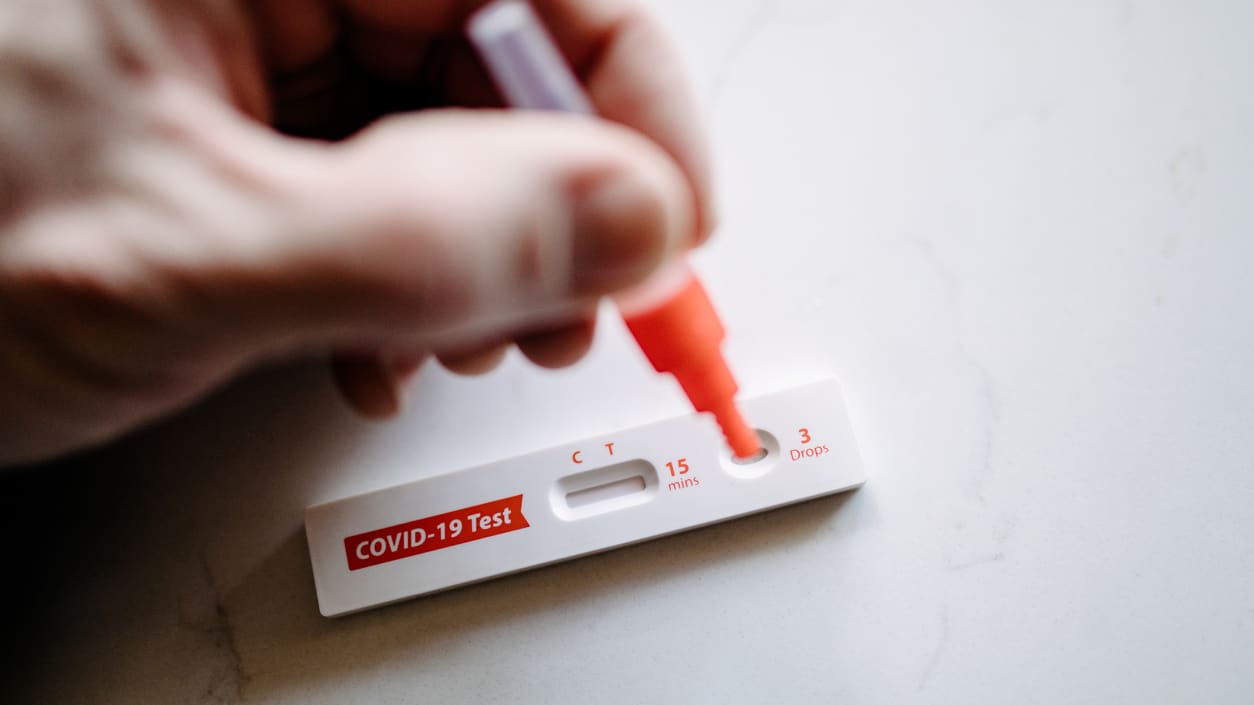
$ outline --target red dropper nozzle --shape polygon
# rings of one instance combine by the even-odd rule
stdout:
[[[762,452],[758,434],[744,420],[735,403],[737,385],[721,353],[724,329],[701,283],[693,276],[688,281],[676,295],[654,308],[625,317],[626,324],[641,349],[657,371],[670,373],[677,379],[696,410],[713,414],[736,457],[751,458]]]

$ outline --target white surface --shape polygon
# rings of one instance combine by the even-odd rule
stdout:
[[[333,616],[630,544],[861,486],[865,478],[837,381],[827,380],[742,401],[741,410],[764,433],[765,456],[753,463],[735,464],[712,417],[694,413],[482,465],[309,507],[304,519],[321,613]],[[473,538],[477,524],[464,531],[464,516],[492,515],[496,531]],[[450,532],[465,542],[444,546]]]
[[[13,703],[490,703],[1243,703],[1254,689],[1254,201],[1254,5],[1244,2],[722,2],[656,2],[690,59],[716,134],[724,228],[696,261],[730,328],[729,356],[751,394],[833,373],[840,378],[871,483],[851,493],[335,621],[318,616],[300,522],[304,505],[681,413],[679,394],[650,374],[617,325],[603,326],[590,359],[567,373],[537,372],[515,357],[491,377],[465,380],[427,369],[404,421],[374,428],[348,418],[316,365],[253,378],[200,410],[95,461],[69,500],[52,485],[30,493],[67,527],[29,574],[35,587]]]

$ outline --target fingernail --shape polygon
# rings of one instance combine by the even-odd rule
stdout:
[[[415,356],[394,356],[390,362],[393,384],[398,400],[398,413],[408,407],[410,402],[415,379],[426,356],[422,355]]]
[[[635,174],[627,172],[602,177],[576,197],[573,225],[573,244],[574,264],[573,287],[576,293],[585,294],[607,293],[641,281],[659,265],[667,252],[670,238],[667,210],[660,193]]]
[[[376,357],[366,358],[338,358],[333,361],[334,376],[342,394],[352,407],[362,415],[368,418],[377,419],[395,416],[401,410],[403,403],[400,388],[390,370],[385,367],[385,363]]]
[[[413,379],[420,369],[427,357],[426,353],[417,355],[395,355],[390,360],[391,369],[397,381],[401,383],[407,383]]]

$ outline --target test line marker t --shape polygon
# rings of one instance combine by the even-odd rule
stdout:
[[[614,297],[630,333],[657,372],[673,374],[696,410],[713,414],[736,457],[747,460],[760,457],[763,449],[758,434],[747,424],[735,402],[738,386],[720,350],[725,331],[705,289],[686,264],[682,261],[668,267],[636,290]],[[593,115],[593,106],[529,3],[518,0],[498,0],[477,11],[468,21],[467,34],[508,103],[513,107]]]

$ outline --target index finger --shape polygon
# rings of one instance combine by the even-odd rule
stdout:
[[[657,143],[678,163],[693,189],[697,219],[697,242],[705,240],[714,225],[709,149],[691,88],[676,51],[659,23],[635,0],[534,0],[532,4],[584,85],[600,116],[635,129]],[[444,0],[420,2],[409,0],[340,0],[350,20],[395,31],[427,35],[443,32],[460,32],[467,16],[484,3],[480,0]]]

